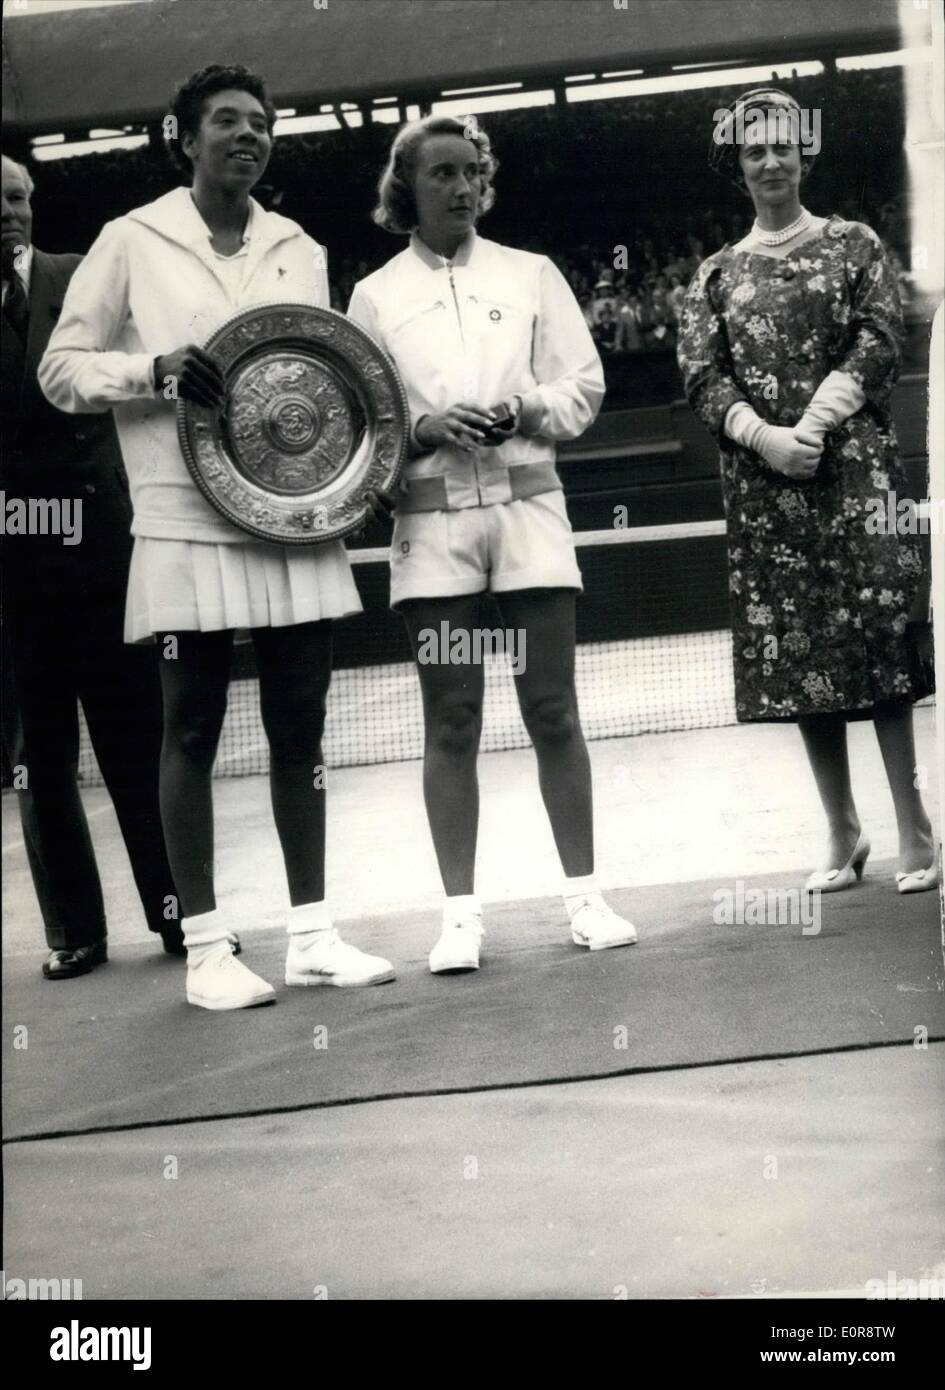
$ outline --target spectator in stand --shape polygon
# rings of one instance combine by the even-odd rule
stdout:
[[[592,329],[592,336],[599,352],[603,355],[612,355],[620,349],[621,329],[620,322],[611,301],[607,300],[603,304],[596,323]]]
[[[680,278],[684,277],[686,273],[686,268],[685,259],[679,248],[674,246],[666,263],[662,269],[662,273],[666,276],[668,283],[674,275]]]
[[[686,295],[686,288],[679,274],[673,274],[670,278],[670,288],[668,296],[668,304],[671,318],[674,324],[678,324],[681,314]]]
[[[676,337],[675,330],[670,320],[668,305],[665,301],[659,301],[654,304],[654,320],[651,334],[650,347],[654,350],[662,350],[675,347]]]
[[[625,352],[635,353],[640,351],[642,347],[637,318],[637,296],[635,291],[631,291],[618,300],[618,316],[620,324],[620,339],[621,349]]]
[[[601,320],[606,309],[612,313],[616,315],[617,302],[613,270],[603,270],[594,288],[594,311],[593,322],[597,325]]]
[[[636,311],[637,325],[643,350],[649,350],[653,344],[653,331],[656,324],[650,288],[645,283],[638,293]]]

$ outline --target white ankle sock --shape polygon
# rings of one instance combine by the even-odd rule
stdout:
[[[563,895],[566,908],[570,920],[585,903],[602,904],[603,900],[597,881],[596,874],[592,873],[588,875],[569,877],[564,877]]]
[[[233,951],[225,922],[219,907],[203,913],[181,919],[181,926],[187,951],[188,967],[194,967],[212,955],[224,954]]]
[[[328,904],[324,901],[303,904],[290,908],[287,920],[287,929],[293,947],[304,950],[319,940],[332,929],[333,924]]]
[[[454,926],[472,916],[482,919],[482,911],[481,902],[476,894],[461,895],[445,896],[443,908],[443,926]]]

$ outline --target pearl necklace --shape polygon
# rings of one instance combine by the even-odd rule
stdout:
[[[760,227],[757,218],[753,224],[751,234],[756,241],[766,246],[778,246],[794,238],[809,227],[813,218],[806,209],[802,208],[799,217],[793,222],[779,231],[769,231]]]

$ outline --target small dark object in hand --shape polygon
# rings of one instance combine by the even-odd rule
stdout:
[[[498,444],[504,442],[505,434],[514,428],[516,422],[516,418],[509,408],[507,403],[503,402],[492,408],[490,413],[493,417],[493,422],[489,430],[485,431],[486,442]]]

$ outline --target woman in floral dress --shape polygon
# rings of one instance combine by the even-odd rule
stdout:
[[[886,526],[888,498],[909,496],[891,417],[891,393],[899,372],[902,320],[896,276],[877,236],[863,223],[813,216],[800,205],[799,190],[813,160],[789,130],[804,131],[796,102],[784,93],[759,88],[738,98],[714,132],[709,162],[751,196],[757,217],[749,236],[705,259],[692,281],[681,320],[678,354],[688,400],[719,442],[728,543],[737,719],[798,722],[830,829],[826,857],[806,886],[834,892],[859,879],[870,848],[854,805],[847,752],[846,720],[873,718],[893,798],[900,839],[899,892],[923,891],[939,881],[931,827],[916,786],[911,704],[931,690],[931,674],[917,658],[908,619],[923,572],[915,536],[897,534]],[[765,122],[744,120],[748,111],[765,112]],[[776,127],[776,112],[789,117]]]

